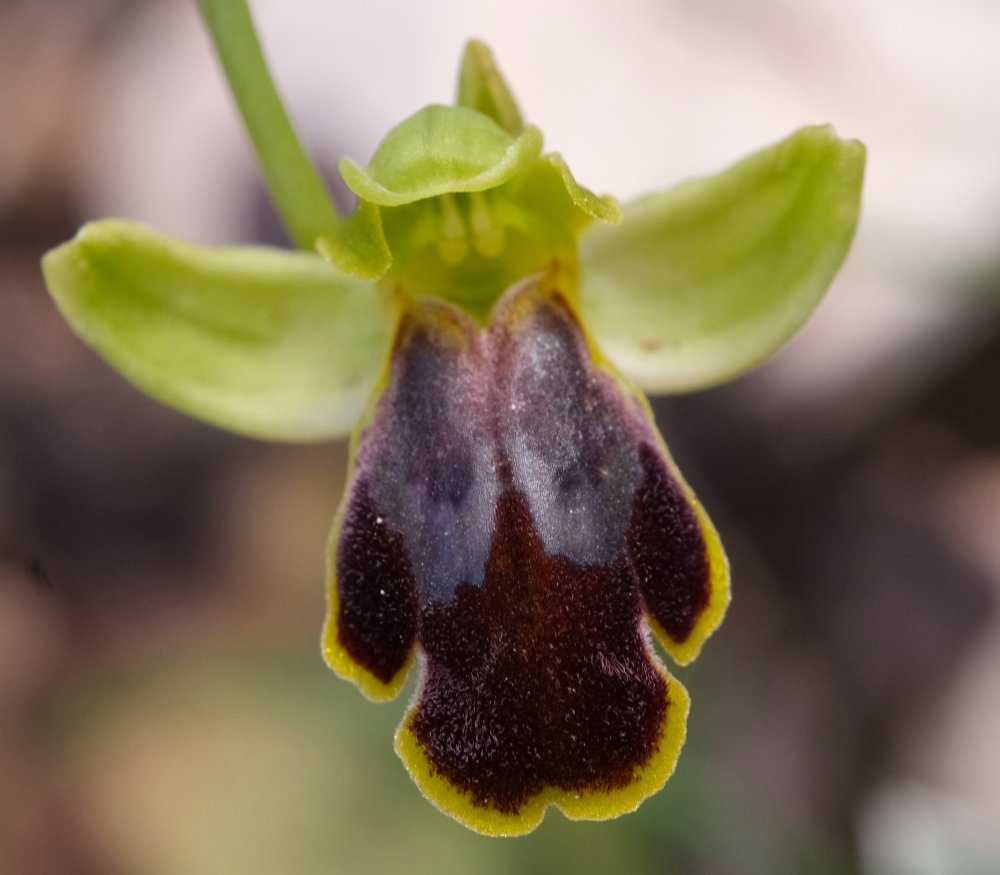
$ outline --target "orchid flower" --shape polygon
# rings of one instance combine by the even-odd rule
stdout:
[[[512,835],[532,831],[551,804],[572,818],[601,819],[631,810],[669,778],[683,742],[690,699],[653,649],[651,638],[680,666],[691,662],[721,621],[729,600],[729,568],[716,530],[668,454],[643,393],[689,390],[725,381],[765,359],[796,331],[817,304],[848,250],[858,216],[865,149],[824,127],[807,127],[721,172],[620,206],[579,185],[558,153],[544,152],[540,130],[526,123],[484,44],[470,41],[461,64],[456,106],[427,105],[388,133],[365,168],[346,158],[339,170],[359,201],[350,216],[338,216],[283,113],[242,0],[201,0],[204,14],[273,193],[300,252],[250,247],[208,249],[123,221],[95,221],[43,259],[47,285],[72,327],[142,391],[182,411],[244,435],[290,441],[331,439],[353,432],[349,476],[329,545],[328,614],[322,646],[328,664],[373,700],[393,698],[418,658],[420,680],[396,736],[396,750],[425,796],[442,810],[480,833]]]

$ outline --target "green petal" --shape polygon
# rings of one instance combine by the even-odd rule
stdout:
[[[330,234],[316,238],[316,250],[328,261],[340,270],[363,279],[375,280],[384,275],[392,263],[393,257],[386,241],[379,209],[372,203],[362,200],[352,214],[340,222]]]
[[[397,206],[448,193],[482,191],[502,184],[539,156],[542,143],[541,131],[530,125],[515,139],[489,117],[466,107],[432,105],[423,108],[391,130],[379,145],[366,172],[348,158],[340,162],[341,173],[348,187],[361,198],[381,206]]]
[[[511,135],[518,136],[524,129],[524,124],[515,99],[498,70],[491,52],[487,45],[477,40],[470,40],[466,46],[460,69],[457,104],[473,109],[490,117]]]
[[[591,225],[581,239],[580,311],[603,350],[629,376],[648,391],[677,391],[703,387],[729,379],[765,359],[798,329],[818,303],[847,252],[858,218],[865,154],[862,143],[838,138],[829,126],[806,127],[715,176],[695,180],[626,205],[621,226]]]
[[[42,261],[46,281],[62,312],[81,336],[138,387],[164,403],[219,426],[258,437],[293,440],[321,439],[349,433],[378,375],[389,342],[390,326],[368,283],[338,273],[317,255],[262,248],[207,248],[180,241],[130,223],[112,220],[88,224],[73,240],[49,252]]]
[[[599,196],[577,183],[564,158],[558,153],[552,153],[544,157],[551,166],[558,170],[567,194],[575,206],[584,213],[605,223],[612,224],[619,224],[622,220],[622,214],[621,209],[616,199],[608,195]]]

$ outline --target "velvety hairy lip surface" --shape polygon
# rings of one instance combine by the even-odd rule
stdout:
[[[533,829],[551,803],[573,817],[602,819],[631,809],[667,780],[683,742],[688,702],[684,688],[670,676],[647,643],[643,615],[667,652],[681,664],[691,660],[720,621],[728,599],[727,568],[715,531],[670,460],[641,396],[626,386],[588,340],[567,300],[544,279],[515,286],[499,301],[485,330],[450,304],[430,299],[415,300],[400,320],[385,382],[357,436],[353,471],[331,548],[330,610],[324,648],[330,664],[375,699],[398,693],[417,646],[424,656],[420,688],[397,734],[397,749],[422,791],[443,810],[481,832],[516,835]]]

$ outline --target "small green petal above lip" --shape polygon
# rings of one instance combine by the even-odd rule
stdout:
[[[558,153],[552,153],[546,156],[546,160],[559,171],[567,193],[576,207],[591,217],[608,224],[619,224],[622,220],[622,213],[621,208],[616,199],[608,195],[599,196],[578,183],[569,168],[564,158]]]
[[[347,157],[340,162],[340,171],[348,187],[361,198],[380,206],[398,206],[447,193],[481,191],[501,185],[537,158],[543,145],[539,128],[529,125],[515,139],[490,117],[475,110],[460,106],[430,105],[418,111],[391,130],[379,145],[366,172]]]
[[[839,139],[830,126],[804,127],[784,140],[754,154],[721,173],[642,198],[625,206],[621,225],[591,225],[581,237],[580,311],[607,356],[642,388],[655,392],[683,391],[721,383],[758,364],[791,337],[816,306],[847,253],[858,219],[866,149],[859,141]]]
[[[193,245],[128,222],[110,220],[87,224],[74,239],[49,252],[42,261],[46,281],[60,309],[77,332],[134,384],[160,401],[223,428],[258,437],[287,440],[316,440],[348,434],[362,409],[381,368],[390,338],[391,321],[381,308],[370,284],[341,274],[316,255],[258,247],[210,248]]]
[[[380,213],[374,204],[361,200],[352,214],[340,221],[332,233],[317,238],[315,246],[318,253],[338,270],[366,280],[376,280],[383,276],[392,264],[393,257],[385,238]]]

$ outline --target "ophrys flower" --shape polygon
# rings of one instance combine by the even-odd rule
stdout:
[[[316,252],[289,253],[258,248],[205,249],[123,222],[96,222],[45,258],[45,274],[56,300],[77,331],[141,388],[167,403],[221,426],[262,437],[305,441],[341,435],[356,421],[348,486],[330,544],[329,611],[323,649],[331,666],[375,699],[395,696],[420,653],[420,686],[397,734],[397,749],[422,790],[435,804],[476,830],[496,834],[526,833],[553,803],[573,817],[601,819],[632,809],[669,777],[683,741],[689,699],[647,641],[648,628],[675,662],[688,663],[721,620],[728,600],[728,569],[715,529],[672,463],[637,385],[660,392],[712,384],[742,371],[768,355],[796,329],[815,305],[846,252],[857,217],[864,149],[824,128],[806,128],[717,176],[619,206],[577,184],[559,155],[543,154],[540,131],[525,123],[484,46],[472,42],[463,61],[457,106],[426,106],[389,133],[365,170],[347,161],[341,171],[360,201],[352,216],[297,223],[296,238]]]

